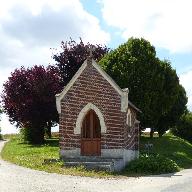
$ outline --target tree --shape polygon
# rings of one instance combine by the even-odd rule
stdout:
[[[59,76],[58,69],[52,66],[49,66],[46,68],[42,66],[33,66],[35,67],[27,68],[22,67],[19,69],[17,69],[12,73],[7,82],[4,83],[3,88],[2,101],[5,113],[9,116],[10,122],[14,123],[16,122],[18,127],[22,128],[23,127],[27,130],[28,136],[28,140],[33,143],[42,143],[44,140],[44,135],[45,129],[57,122],[58,122],[58,115],[56,110],[55,99],[55,94],[59,93],[61,90],[60,80]]]
[[[141,127],[157,127],[159,119],[163,114],[167,114],[172,107],[175,102],[177,95],[177,90],[179,83],[178,77],[175,71],[171,67],[170,63],[167,61],[162,61],[156,57],[156,52],[154,47],[146,40],[142,38],[141,39],[135,38],[130,38],[126,43],[121,45],[116,49],[112,51],[101,59],[100,64],[111,77],[118,83],[121,88],[129,88],[129,98],[137,107],[141,109],[142,113],[140,116],[141,123]],[[154,129],[151,130],[151,136],[153,136]]]
[[[171,132],[175,135],[187,140],[190,142],[192,142],[192,113],[190,112],[188,113],[183,115],[179,121],[176,126],[171,129]]]
[[[63,87],[64,86],[68,84],[68,83],[72,78],[86,59],[89,53],[88,48],[90,48],[92,46],[94,47],[93,56],[93,58],[97,61],[98,61],[107,53],[109,49],[105,46],[99,45],[91,45],[90,43],[86,44],[85,45],[81,39],[80,38],[80,43],[76,43],[75,41],[71,39],[70,41],[62,42],[61,41],[61,45],[62,51],[55,54],[53,54],[53,58],[56,62],[56,65],[59,69],[61,79],[61,83]]]
[[[2,139],[1,130],[1,126],[0,129],[0,141]],[[2,113],[2,109],[0,107],[0,116]],[[1,122],[1,117],[0,120]]]
[[[186,94],[185,89],[180,85],[179,84],[178,93],[176,100],[171,109],[169,112],[161,116],[158,122],[157,129],[158,133],[160,137],[169,129],[176,126],[182,115],[186,114],[187,113],[187,109],[186,105],[188,100]]]

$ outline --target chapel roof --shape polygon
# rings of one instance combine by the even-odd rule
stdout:
[[[138,108],[130,101],[128,99],[128,105],[137,111],[141,113],[143,112]]]
[[[76,73],[70,81],[64,88],[62,92],[58,94],[56,94],[56,99],[57,109],[60,114],[61,112],[61,101],[62,99],[68,91],[70,89],[89,63],[91,63],[92,66],[97,69],[97,70],[111,85],[116,91],[120,96],[121,94],[121,110],[122,112],[126,112],[128,107],[129,106],[136,110],[136,111],[141,112],[137,107],[128,100],[128,94],[129,90],[128,88],[122,89],[118,86],[116,82],[102,69],[91,57],[88,57]]]

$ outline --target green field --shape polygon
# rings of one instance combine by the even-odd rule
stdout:
[[[19,136],[12,136],[9,142],[7,143],[2,151],[1,155],[3,159],[25,167],[28,167],[34,169],[63,174],[77,175],[86,176],[94,176],[98,177],[109,176],[120,176],[124,175],[129,176],[129,173],[124,172],[116,174],[102,171],[100,172],[92,171],[88,171],[82,167],[70,168],[64,168],[62,161],[56,161],[48,163],[44,161],[52,159],[57,160],[59,159],[59,155],[58,138],[54,138],[46,140],[46,143],[42,145],[32,145],[24,143],[21,141]],[[153,140],[146,136],[142,136],[140,142],[140,152],[142,153],[146,152],[144,147],[146,143],[153,143],[153,148],[148,152],[153,153],[158,153],[167,157],[175,161],[181,169],[186,168],[192,168],[192,144],[184,140],[169,134],[160,138],[154,136]]]

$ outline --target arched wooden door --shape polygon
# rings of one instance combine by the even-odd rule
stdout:
[[[88,156],[99,156],[101,153],[101,128],[99,119],[97,115],[94,110],[90,110],[86,115],[84,118],[81,129],[81,155]]]

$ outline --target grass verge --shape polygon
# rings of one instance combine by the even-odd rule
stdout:
[[[11,136],[10,141],[6,144],[1,153],[3,159],[14,163],[19,165],[33,169],[40,170],[52,173],[57,173],[62,174],[83,176],[98,177],[103,177],[126,176],[136,176],[152,174],[153,173],[137,173],[131,172],[127,169],[120,173],[111,173],[103,171],[93,171],[87,170],[83,167],[79,167],[69,168],[63,167],[63,163],[60,161],[52,161],[49,163],[45,163],[45,160],[53,159],[57,160],[59,159],[59,155],[58,138],[54,138],[46,140],[46,143],[42,145],[33,145],[27,144],[22,142],[18,136]],[[145,155],[146,151],[144,145],[148,143],[153,143],[153,148],[149,151],[151,154],[155,153],[170,159],[176,162],[176,163],[180,169],[187,168],[192,168],[192,144],[184,140],[179,138],[172,135],[166,135],[161,138],[155,137],[152,139],[146,136],[142,136],[140,142],[140,152]]]
[[[41,145],[33,145],[27,144],[22,142],[18,136],[11,136],[10,141],[6,143],[1,153],[2,158],[5,160],[12,162],[18,165],[26,167],[37,170],[45,171],[51,173],[56,173],[70,175],[84,176],[97,177],[107,177],[111,175],[113,174],[103,171],[86,170],[83,166],[81,166],[70,168],[63,167],[63,162],[59,160],[59,155],[58,138],[47,139],[45,144]]]

